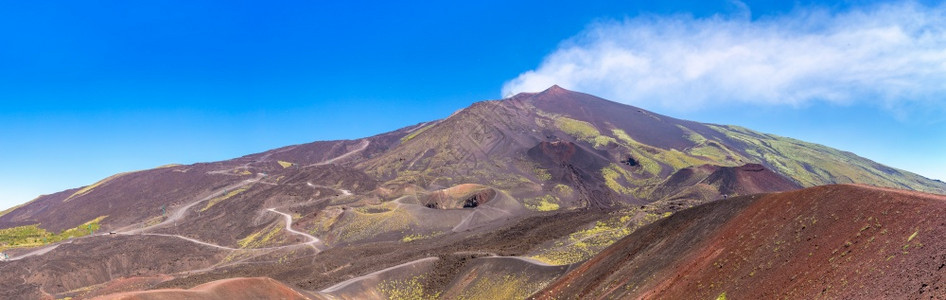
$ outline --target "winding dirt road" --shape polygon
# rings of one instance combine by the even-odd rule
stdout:
[[[338,160],[346,158],[356,153],[365,149],[371,143],[366,139],[361,142],[359,147],[353,150],[333,158],[320,162],[309,165],[310,166],[317,166],[331,164]]]
[[[291,233],[304,236],[307,241],[302,243],[273,247],[245,249],[234,248],[215,244],[176,234],[150,233],[146,231],[176,222],[182,219],[193,206],[223,194],[231,190],[250,184],[257,182],[266,175],[258,174],[256,178],[242,181],[212,193],[198,200],[184,206],[173,212],[167,219],[160,223],[142,228],[127,230],[128,226],[115,230],[115,233],[123,235],[137,235],[159,236],[177,238],[198,244],[219,249],[230,251],[258,251],[275,250],[304,245],[310,246],[317,251],[321,251],[325,247],[321,240],[304,232],[298,231],[292,228],[292,219],[290,215],[277,211],[273,207],[266,210],[283,215],[286,222],[286,229]],[[35,250],[4,260],[11,261],[22,259],[31,256],[43,255],[55,249],[62,244],[72,243],[76,239],[93,237],[91,236],[84,236],[39,248]],[[347,190],[341,190],[343,193],[350,194]]]
[[[130,234],[140,233],[153,228],[157,228],[178,221],[183,218],[186,213],[194,206],[205,201],[207,201],[230,191],[259,181],[266,175],[258,173],[256,178],[245,180],[214,192],[207,196],[182,207],[171,214],[167,219],[160,223],[153,225],[137,229],[125,230],[128,226],[116,230],[117,233]]]
[[[69,240],[67,241],[42,247],[33,251],[25,253],[21,255],[13,257],[2,261],[13,261],[25,258],[31,256],[35,256],[42,255],[51,251],[63,244],[72,243],[73,240]]]
[[[381,270],[365,275],[356,277],[346,280],[320,291],[322,293],[331,293],[337,291],[346,287],[356,282],[373,277],[375,277],[385,272],[396,269],[406,267],[425,262],[429,261],[438,260],[438,257],[428,257],[419,259],[391,267]]]
[[[325,247],[321,240],[307,233],[298,231],[292,228],[292,216],[288,214],[275,210],[275,208],[270,208],[266,210],[272,212],[279,214],[283,216],[286,224],[286,230],[290,232],[295,234],[304,236],[308,241],[300,244],[308,245],[318,251],[322,251],[320,249]]]
[[[214,244],[183,236],[174,234],[147,233],[143,233],[140,235],[156,236],[160,236],[178,238],[186,240],[195,243],[203,245],[220,249],[232,251],[241,250],[248,250],[246,249],[240,249],[229,247]]]

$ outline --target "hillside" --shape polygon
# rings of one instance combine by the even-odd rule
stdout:
[[[870,298],[940,298],[944,296],[942,267],[946,262],[945,244],[938,238],[946,229],[936,218],[946,212],[946,196],[858,185],[830,185],[787,192],[743,196],[714,202],[687,209],[639,229],[585,262],[571,265],[550,265],[535,260],[512,256],[498,256],[484,252],[456,252],[452,255],[421,258],[337,283],[319,291],[299,292],[277,282],[260,279],[221,279],[186,290],[170,289],[114,294],[104,299],[172,299],[184,295],[196,299],[226,299],[223,287],[231,291],[304,299],[525,299],[629,299],[728,298],[739,299],[819,297],[833,299]],[[110,284],[111,290],[134,284],[123,281]]]
[[[839,299],[870,298],[943,298],[946,294],[943,278],[943,266],[946,262],[946,242],[939,238],[946,230],[946,226],[939,219],[946,211],[946,196],[854,185],[830,185],[789,192],[741,197],[712,203],[679,212],[673,216],[649,225],[619,241],[588,261],[578,266],[536,295],[536,299],[576,299],[631,298],[663,299],[693,298],[710,299],[723,295],[732,299],[805,298],[813,297]]]
[[[555,278],[537,278],[520,268],[502,269],[489,259],[513,259],[528,269],[559,270],[586,260],[638,230],[687,208],[721,205],[717,200],[838,183],[853,183],[945,194],[946,184],[872,162],[848,152],[741,128],[681,120],[554,86],[540,93],[524,93],[506,99],[478,102],[448,117],[357,140],[323,141],[290,146],[219,162],[176,165],[114,175],[87,186],[43,196],[0,214],[0,249],[11,258],[0,263],[0,298],[89,297],[127,286],[121,292],[161,288],[177,293],[190,293],[197,284],[237,277],[269,277],[312,295],[341,283],[414,261],[437,259],[426,272],[436,275],[422,278],[392,277],[387,280],[416,280],[422,295],[474,293],[476,285],[495,286],[497,295],[533,294]],[[480,280],[477,272],[522,278],[514,288]],[[362,282],[352,295],[403,293]],[[385,278],[375,276],[372,282],[383,285]]]

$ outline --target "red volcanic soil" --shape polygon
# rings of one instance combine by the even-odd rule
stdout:
[[[655,188],[651,198],[657,199],[657,205],[672,211],[679,207],[689,207],[724,198],[742,195],[787,191],[803,188],[799,184],[758,164],[747,164],[739,167],[726,167],[711,165],[705,165],[686,168],[679,170]]]
[[[801,186],[782,176],[765,168],[765,167],[759,164],[747,164],[739,167],[721,167],[706,178],[706,183],[719,187],[719,193],[726,195],[745,195],[765,192],[782,191],[792,190],[801,188]]]
[[[306,295],[273,279],[264,277],[254,278],[237,278],[221,280],[208,283],[187,290],[179,289],[168,289],[121,293],[94,298],[104,300],[115,300],[119,299],[130,300],[134,299],[139,300],[186,299],[204,300],[219,299],[223,300],[238,299],[315,299],[313,295]]]
[[[946,239],[941,238],[946,232],[946,196],[854,185],[829,185],[788,192],[733,198],[688,209],[646,227],[621,240],[550,285],[534,297],[543,299],[636,298],[659,299],[711,299],[723,294],[732,299],[810,298],[815,297],[848,299],[927,298],[946,298]]]
[[[453,209],[460,208],[470,208],[485,204],[491,201],[495,198],[496,194],[495,190],[486,186],[475,184],[462,184],[448,188],[435,191],[427,195],[422,202],[427,208]]]
[[[87,295],[83,295],[82,298],[88,298],[96,296],[114,294],[124,292],[145,290],[161,282],[169,280],[173,278],[172,276],[161,274],[163,275],[147,276],[142,276],[126,278],[121,278],[113,280],[104,284]]]
[[[671,196],[673,192],[682,191],[689,187],[703,184],[711,186],[722,195],[745,195],[770,192],[786,191],[800,189],[801,186],[787,178],[772,171],[759,164],[747,164],[739,167],[726,167],[707,165],[682,169],[674,174],[664,182],[655,192],[659,196]]]
[[[657,191],[659,193],[677,191],[699,184],[706,184],[717,188],[720,194],[729,195],[743,195],[800,189],[801,186],[787,178],[776,173],[759,164],[748,164],[738,167],[727,167],[708,165],[686,168],[678,171],[665,181]]]

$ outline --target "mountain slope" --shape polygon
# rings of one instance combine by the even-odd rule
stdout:
[[[200,198],[220,188],[254,178],[256,173],[266,173],[275,181],[284,171],[312,172],[318,164],[334,164],[353,168],[374,177],[385,188],[395,191],[382,196],[389,199],[404,195],[400,190],[410,185],[430,190],[468,183],[484,184],[509,191],[518,198],[532,198],[553,195],[558,207],[607,206],[622,203],[644,203],[659,200],[652,190],[679,170],[702,165],[733,166],[757,163],[803,186],[837,183],[859,183],[946,194],[946,184],[882,165],[843,151],[737,127],[712,125],[680,120],[553,86],[542,93],[521,94],[505,100],[479,102],[444,119],[361,140],[322,142],[286,147],[223,162],[169,167],[117,175],[74,192],[45,196],[0,216],[0,226],[7,227],[40,223],[47,230],[58,231],[74,227],[101,216],[108,216],[102,224],[115,228],[160,217],[162,207],[174,207]],[[528,150],[557,142],[578,151],[568,161],[542,158]],[[560,184],[572,189],[574,193],[553,193]],[[287,170],[278,163],[293,166]]]
[[[889,167],[858,156],[854,153],[843,151],[820,145],[770,134],[761,133],[737,126],[723,126],[711,125],[710,127],[726,135],[737,147],[744,148],[750,159],[763,163],[771,168],[805,186],[844,183],[858,183],[895,188],[915,190],[942,194],[946,193],[946,186],[943,182],[929,179],[913,173]]]
[[[468,298],[473,299],[522,299],[533,293],[534,299],[626,299],[731,298],[738,299],[823,297],[828,298],[943,298],[946,257],[944,242],[939,238],[946,228],[936,217],[946,213],[946,196],[858,185],[828,185],[787,192],[737,197],[690,208],[640,229],[581,264],[554,266],[518,257],[498,257],[488,253],[458,252],[451,256],[426,257],[350,279],[312,294],[309,298],[372,299]],[[231,280],[212,281],[215,286]],[[275,286],[268,289],[279,291],[286,287]]]
[[[829,185],[796,191],[743,197],[716,202],[682,211],[669,218],[654,223],[619,241],[593,258],[580,265],[536,295],[537,299],[608,298],[714,298],[721,295],[737,299],[821,297],[850,299],[855,298],[927,297],[938,298],[946,296],[943,267],[946,262],[946,242],[939,238],[946,230],[946,226],[938,219],[946,210],[946,196],[854,185]]]
[[[447,261],[470,252],[477,260],[484,256],[525,256],[545,264],[568,265],[584,261],[632,232],[679,210],[728,197],[789,190],[828,183],[859,183],[943,193],[946,184],[894,169],[840,150],[738,128],[676,119],[555,86],[541,93],[528,93],[501,100],[478,102],[448,117],[357,140],[328,141],[289,146],[221,162],[178,165],[115,175],[92,185],[40,197],[0,216],[0,250],[10,255],[7,267],[58,277],[64,284],[32,276],[19,292],[0,295],[8,298],[43,291],[58,297],[89,295],[126,276],[147,283],[147,287],[190,287],[213,280],[234,277],[269,277],[312,292],[339,282],[433,255]],[[119,247],[111,256],[132,257],[123,253],[181,244],[206,251],[175,267],[157,268],[144,261],[123,260],[104,270],[85,263],[67,263],[71,254],[100,248],[131,239],[137,244]],[[152,251],[154,263],[178,261],[174,251]],[[447,288],[445,280],[461,271],[448,268],[437,286]],[[65,271],[49,267],[52,261],[66,264]]]

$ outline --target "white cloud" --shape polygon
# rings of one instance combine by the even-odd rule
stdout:
[[[505,83],[502,90],[504,97],[515,93],[540,91],[554,84],[637,105],[658,106],[676,110],[692,110],[711,105],[742,103],[800,106],[814,100],[845,104],[864,101],[896,111],[918,107],[934,107],[943,110],[946,96],[946,6],[931,7],[905,2],[833,12],[819,9],[799,9],[789,14],[750,20],[748,8],[737,16],[721,16],[699,19],[688,16],[647,16],[592,24],[584,32],[562,43],[558,49],[546,57],[538,68],[528,71]]]

